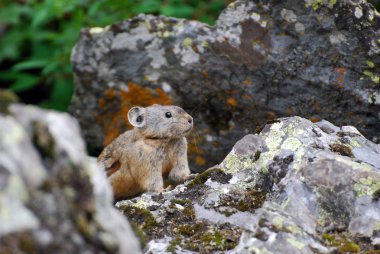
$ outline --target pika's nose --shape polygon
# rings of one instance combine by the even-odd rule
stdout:
[[[192,124],[193,120],[192,117],[189,116],[188,119],[188,123],[191,124]]]

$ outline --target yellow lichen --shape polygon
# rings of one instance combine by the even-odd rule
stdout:
[[[253,161],[251,158],[247,157],[243,157],[237,156],[233,154],[229,154],[224,160],[222,163],[222,170],[227,173],[231,173],[233,174],[241,170],[252,167],[254,162]]]
[[[374,68],[375,66],[375,64],[371,61],[367,60],[366,62],[369,68]]]
[[[281,148],[282,149],[294,151],[296,151],[302,144],[299,140],[299,139],[293,137],[289,137],[291,138],[288,138],[282,143]]]
[[[305,243],[303,243],[293,238],[288,238],[286,241],[294,247],[301,250],[301,249],[305,247]]]
[[[192,45],[193,41],[191,38],[188,37],[184,39],[182,43],[183,46],[186,47],[190,47]]]
[[[103,28],[99,27],[92,27],[94,28],[90,28],[89,31],[90,34],[98,34],[103,32],[105,30]]]
[[[359,197],[369,195],[367,196],[372,196],[374,193],[380,189],[380,180],[378,179],[376,180],[369,176],[370,177],[365,178],[361,178],[355,185],[354,183],[354,189],[357,194]]]

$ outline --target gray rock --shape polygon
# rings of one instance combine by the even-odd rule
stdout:
[[[96,161],[87,156],[84,143],[81,137],[79,127],[75,119],[67,114],[43,110],[30,106],[13,104],[7,107],[7,114],[0,114],[0,253],[140,253],[140,246],[127,221],[112,205],[112,191],[102,170],[97,167]]]
[[[380,156],[380,146],[368,140],[352,126],[338,127],[324,121],[321,125],[299,117],[281,118],[280,120],[265,126],[260,134],[249,134],[237,143],[221,164],[198,175],[195,179],[177,187],[172,191],[157,194],[147,193],[133,199],[120,201],[116,205],[130,220],[146,239],[146,253],[152,250],[162,253],[174,252],[185,253],[192,251],[203,253],[343,253],[375,250],[375,245],[379,245],[380,205],[380,168],[377,163]]]
[[[126,116],[127,110],[133,105],[168,104],[179,104],[194,116],[196,129],[190,139],[190,160],[194,171],[216,164],[228,153],[234,142],[248,133],[252,133],[268,121],[278,117],[298,115],[312,120],[325,119],[339,125],[354,125],[372,141],[379,142],[380,110],[380,62],[379,33],[380,17],[372,6],[364,1],[293,0],[277,1],[248,1],[240,0],[231,4],[221,13],[216,26],[211,27],[199,22],[159,16],[143,15],[103,28],[83,29],[79,40],[73,50],[71,59],[75,75],[75,95],[71,110],[79,120],[87,142],[100,149],[128,127]]]

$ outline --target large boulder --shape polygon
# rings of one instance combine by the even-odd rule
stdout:
[[[119,202],[115,205],[127,215],[144,241],[146,253],[186,253],[192,251],[203,253],[280,253],[284,254],[313,253],[379,253],[380,242],[380,146],[368,140],[355,128],[351,126],[338,127],[324,120],[316,124],[301,117],[281,118],[272,124],[267,124],[259,135],[249,134],[235,144],[232,150],[220,164],[198,175],[195,179],[177,187],[172,191],[159,194],[145,194],[136,198]]]
[[[113,206],[112,201],[113,197],[111,188],[102,170],[97,167],[95,160],[87,156],[77,121],[72,117],[66,114],[43,110],[30,106],[12,104],[0,113],[0,253],[140,253],[140,245],[133,233],[127,220]]]
[[[298,115],[315,121],[325,119],[340,125],[354,125],[373,142],[380,142],[380,108],[380,17],[371,4],[365,1],[341,0],[292,0],[246,1],[240,0],[229,5],[221,14],[215,26],[211,26],[195,21],[171,18],[162,16],[140,15],[134,18],[102,28],[83,29],[78,42],[71,53],[76,86],[71,112],[78,118],[87,142],[99,149],[110,142],[119,134],[130,127],[125,114],[133,105],[168,104],[179,104],[194,116],[196,129],[190,139],[190,160],[193,169],[205,168],[220,161],[238,139],[278,117]]]

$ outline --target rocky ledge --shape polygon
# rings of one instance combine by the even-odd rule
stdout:
[[[380,146],[369,141],[355,128],[351,126],[338,127],[326,121],[315,123],[300,117],[291,117],[277,120],[265,126],[259,134],[250,134],[238,141],[222,163],[198,175],[195,179],[177,187],[172,191],[159,194],[146,193],[139,197],[118,202],[116,206],[129,218],[147,253],[277,253],[287,254],[308,253],[380,253]]]

